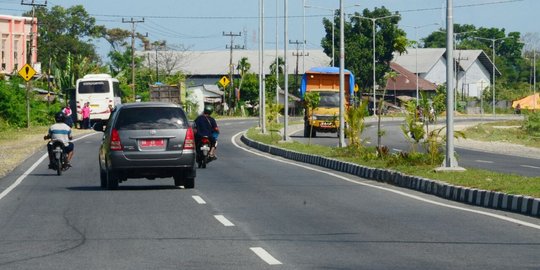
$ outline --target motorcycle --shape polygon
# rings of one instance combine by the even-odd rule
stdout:
[[[48,149],[50,149],[49,155],[51,163],[50,164],[49,169],[55,170],[57,173],[57,175],[61,175],[63,171],[65,171],[70,167],[68,164],[67,159],[67,155],[65,152],[65,146],[63,142],[55,140],[51,140],[48,144],[49,144]]]
[[[209,155],[210,147],[211,147],[211,143],[208,137],[209,136],[203,136],[198,144],[197,149],[196,161],[198,165],[199,168],[206,168],[207,164],[212,160]]]

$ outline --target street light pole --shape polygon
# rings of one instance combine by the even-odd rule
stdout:
[[[334,9],[321,7],[309,5],[306,5],[303,7],[308,8],[313,8],[331,11],[332,13],[332,58],[331,62],[332,67],[335,67],[335,26],[335,13]]]
[[[340,16],[340,52],[339,79],[340,83],[339,90],[340,95],[339,104],[340,105],[339,112],[339,118],[340,123],[339,132],[339,147],[344,147],[346,146],[344,138],[345,138],[344,133],[344,128],[345,122],[344,118],[345,106],[345,93],[344,95],[345,87],[345,79],[344,70],[345,62],[344,57],[345,59],[344,38],[344,10],[343,0],[340,0],[340,6],[339,10]]]
[[[289,111],[288,102],[288,62],[287,58],[288,42],[288,0],[284,0],[284,89],[284,124],[283,141],[287,141],[288,133],[288,109]]]
[[[495,42],[498,41],[508,39],[512,37],[494,38],[472,37],[474,38],[482,40],[491,41],[492,43],[492,62],[493,60],[492,69],[492,113],[494,117],[495,115],[495,101],[496,103],[495,94],[495,67],[495,57],[496,53]]]
[[[376,43],[375,36],[376,24],[376,20],[394,17],[400,17],[399,13],[394,15],[384,16],[380,17],[372,18],[361,16],[350,16],[362,19],[367,19],[371,20],[373,27],[372,26],[372,31],[373,57],[373,115],[377,114],[376,113]]]
[[[415,31],[415,40],[416,44],[415,49],[415,65],[416,83],[416,104],[418,107],[419,103],[419,88],[418,63],[418,47],[419,43],[418,36],[418,29],[421,28],[434,25],[440,25],[437,23],[433,23],[431,24],[427,24],[419,26],[412,26],[404,25],[404,26],[413,28]]]

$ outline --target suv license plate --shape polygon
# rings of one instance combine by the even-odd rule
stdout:
[[[139,143],[139,147],[142,149],[150,148],[157,149],[163,148],[165,144],[164,139],[142,139],[138,141]]]

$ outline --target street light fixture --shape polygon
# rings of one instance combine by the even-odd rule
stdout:
[[[513,37],[493,38],[473,37],[473,38],[482,40],[491,41],[492,43],[492,62],[493,60],[492,69],[492,113],[494,117],[495,115],[495,54],[496,49],[495,46],[495,42],[498,41],[504,41],[505,39],[509,39]]]
[[[334,25],[335,23],[335,10],[330,8],[326,8],[317,6],[309,5],[305,5],[304,8],[313,8],[318,9],[331,11],[333,20],[332,21],[332,67],[336,66],[335,65],[334,63],[335,55],[335,39],[334,35],[335,29]]]
[[[304,5],[304,8],[311,8],[330,11],[332,12],[332,58],[332,67],[336,66],[335,65],[335,9],[318,6],[310,5]],[[356,5],[347,6],[343,8],[355,7],[360,6],[359,4],[355,4]]]
[[[456,62],[456,65],[454,65],[454,76],[455,82],[453,92],[454,90],[454,103],[453,101],[454,107],[454,111],[457,111],[457,105],[458,85],[459,76],[458,71],[458,66]],[[455,51],[457,50],[457,46],[456,42],[457,40],[457,36],[459,35],[478,32],[476,31],[478,30],[471,30],[473,31],[469,31],[454,33],[452,33],[452,42],[454,50]],[[460,53],[457,58],[457,61],[459,63],[461,52]],[[446,33],[446,31],[438,31],[436,32]]]
[[[533,55],[532,60],[533,64],[532,68],[532,72],[533,96],[533,102],[534,106],[533,109],[537,108],[536,107],[537,102],[536,99],[536,50],[537,44],[535,43],[530,47],[532,47],[532,51]],[[527,44],[527,42],[519,41],[518,42],[523,44]]]
[[[416,84],[416,104],[418,107],[419,103],[419,88],[418,83],[419,85],[418,66],[418,47],[419,43],[417,35],[418,29],[423,28],[428,26],[439,25],[438,23],[430,23],[432,24],[427,24],[418,26],[414,26],[404,25],[402,26],[414,28],[413,29],[415,30],[415,40],[416,44],[415,53],[415,64]]]
[[[372,18],[356,15],[350,16],[362,19],[367,19],[371,20],[373,28],[372,29],[372,33],[373,53],[373,113],[375,116],[376,112],[376,54],[375,56],[376,48],[375,32],[376,28],[376,20],[389,18],[396,17],[401,17],[398,13],[393,15]]]

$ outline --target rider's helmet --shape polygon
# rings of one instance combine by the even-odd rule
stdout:
[[[203,113],[206,114],[210,115],[211,114],[213,113],[213,107],[209,105],[206,105],[204,108],[204,109]]]
[[[65,120],[65,114],[63,112],[59,112],[55,114],[55,121],[58,123],[64,122]]]

